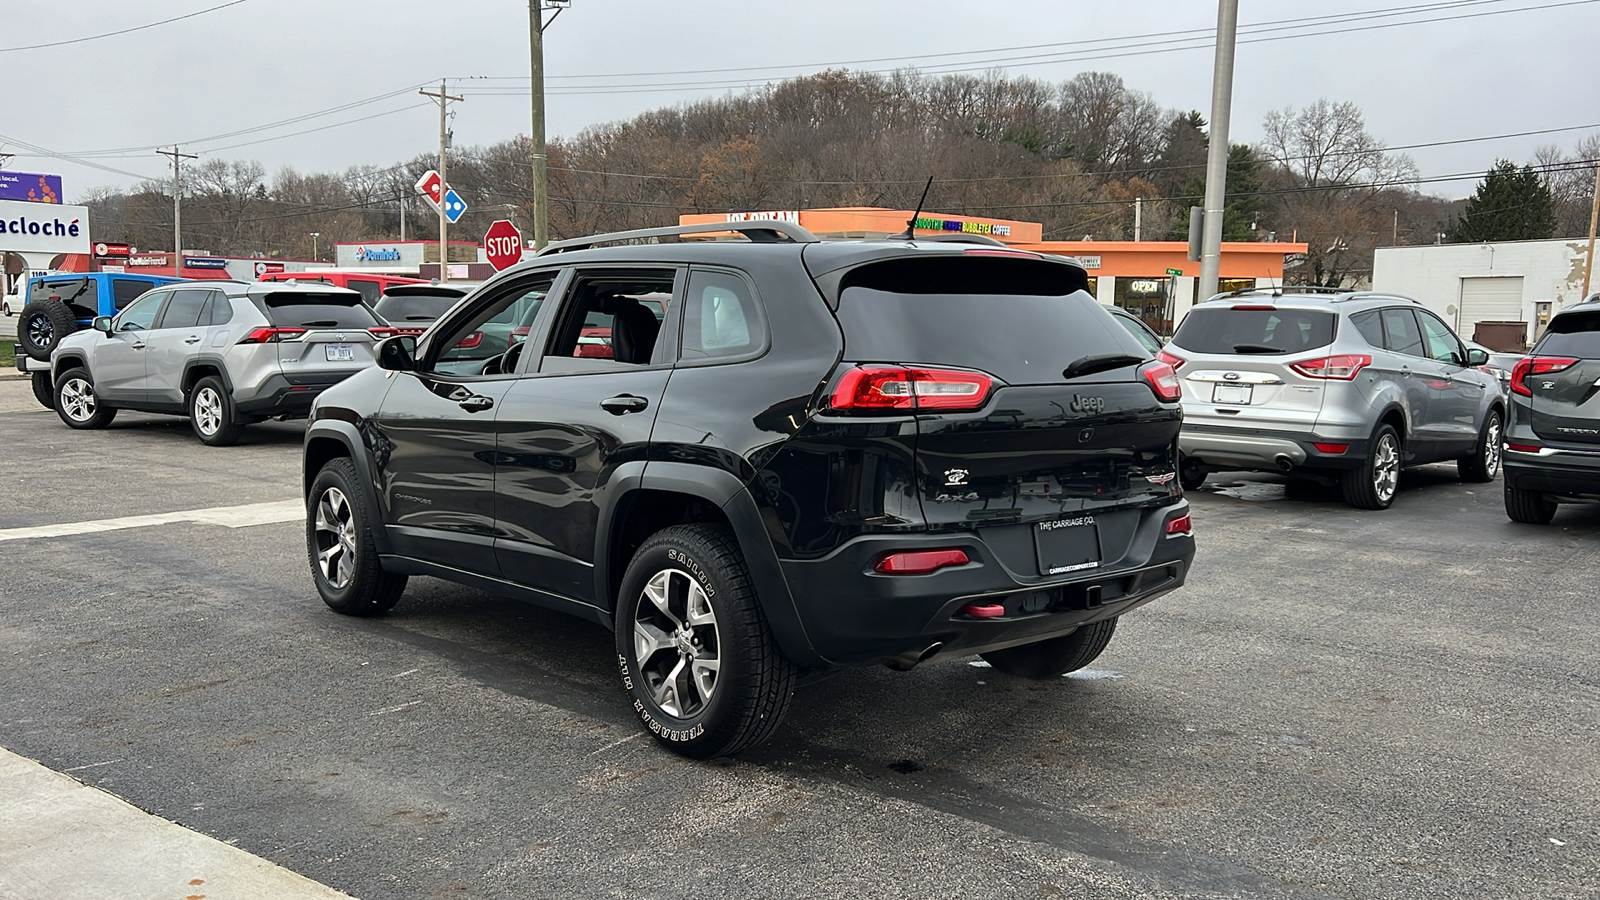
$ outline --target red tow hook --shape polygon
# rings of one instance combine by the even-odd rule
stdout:
[[[1003,617],[1006,613],[1006,609],[1002,604],[994,603],[987,604],[969,603],[960,608],[959,614],[977,618],[992,618]]]

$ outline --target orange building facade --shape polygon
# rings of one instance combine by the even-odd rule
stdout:
[[[961,233],[983,235],[1018,249],[1074,257],[1084,264],[1091,278],[1091,290],[1102,303],[1123,307],[1137,314],[1160,333],[1168,334],[1194,304],[1199,263],[1187,259],[1188,243],[1168,241],[1044,241],[1041,223],[924,212],[917,217],[914,235]],[[879,238],[903,232],[913,211],[869,207],[761,211],[680,216],[680,224],[706,224],[774,218],[800,225],[823,239]],[[1281,284],[1287,256],[1305,253],[1307,244],[1280,242],[1224,242],[1221,251],[1219,288],[1224,291],[1269,284]]]

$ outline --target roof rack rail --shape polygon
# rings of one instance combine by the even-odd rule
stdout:
[[[608,233],[550,243],[537,252],[536,256],[590,248],[597,245],[675,236],[732,232],[744,234],[752,243],[776,243],[784,240],[794,243],[811,243],[820,241],[812,232],[796,224],[775,220],[754,220],[750,221],[660,227]]]
[[[1347,295],[1339,298],[1337,302],[1344,302],[1354,300],[1377,299],[1407,302],[1418,305],[1422,305],[1416,299],[1393,293],[1376,291],[1349,291]]]

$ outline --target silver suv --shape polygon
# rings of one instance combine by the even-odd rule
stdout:
[[[1178,371],[1184,392],[1180,476],[1186,489],[1197,489],[1211,470],[1266,470],[1338,478],[1346,501],[1359,508],[1386,509],[1394,502],[1401,467],[1454,459],[1464,481],[1492,482],[1500,467],[1504,399],[1495,377],[1479,368],[1488,362],[1485,352],[1466,348],[1445,322],[1410,298],[1389,294],[1302,287],[1238,291],[1198,304],[1182,322],[1161,357]]]
[[[318,393],[373,363],[373,344],[396,331],[379,320],[355,291],[318,284],[251,283],[215,281],[172,284],[148,292],[113,317],[96,318],[92,328],[65,337],[51,355],[51,375],[56,410],[64,423],[78,429],[105,428],[120,409],[186,415],[200,441],[216,447],[237,442],[246,424],[272,418],[304,417]]]

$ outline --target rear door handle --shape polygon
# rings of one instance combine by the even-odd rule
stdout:
[[[192,335],[184,339],[185,344],[192,344],[197,343],[201,340],[200,336]]]
[[[627,394],[623,394],[600,401],[601,408],[613,414],[619,416],[627,413],[644,411],[648,406],[648,399]]]
[[[141,350],[145,348],[146,344],[144,343],[135,343],[130,345],[132,349],[137,350]]]
[[[460,401],[459,406],[466,411],[473,412],[488,409],[494,407],[494,402],[492,398],[480,395],[474,395]]]

